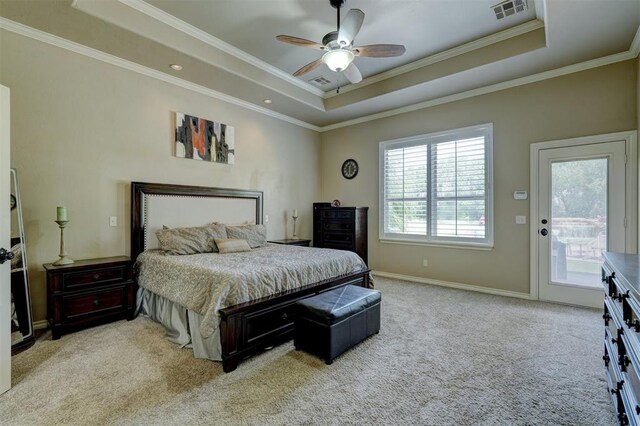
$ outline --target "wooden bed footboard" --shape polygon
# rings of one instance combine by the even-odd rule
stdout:
[[[244,358],[268,348],[292,339],[294,334],[294,305],[296,301],[325,291],[334,288],[351,284],[366,287],[370,286],[370,269],[352,274],[310,285],[253,301],[224,308],[219,311],[221,318],[220,328],[221,336],[223,370],[227,373],[235,370],[239,362]]]

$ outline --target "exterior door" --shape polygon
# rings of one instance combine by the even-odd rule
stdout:
[[[8,251],[10,247],[10,163],[9,159],[10,115],[9,89],[0,85],[0,212],[0,247]],[[11,316],[10,261],[4,261],[0,266],[0,395],[10,389],[11,385]],[[3,258],[0,254],[0,262]]]
[[[582,306],[601,307],[603,296],[601,277],[602,251],[625,252],[627,202],[626,197],[626,172],[627,144],[625,140],[543,149],[538,151],[538,211],[537,218],[539,299]]]

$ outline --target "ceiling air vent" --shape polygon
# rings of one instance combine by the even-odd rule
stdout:
[[[497,19],[502,19],[506,17],[506,16],[510,16],[528,9],[527,0],[508,0],[497,4],[492,7]]]
[[[331,81],[321,76],[308,80],[308,82],[316,86],[321,87],[331,83]]]

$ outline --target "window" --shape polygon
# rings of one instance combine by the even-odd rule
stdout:
[[[449,245],[454,244],[489,247],[493,245],[492,213],[492,123],[461,129],[389,141],[380,143],[380,240]]]

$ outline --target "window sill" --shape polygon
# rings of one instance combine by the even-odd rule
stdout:
[[[417,246],[426,246],[442,248],[461,249],[469,250],[488,251],[493,251],[494,247],[493,245],[483,244],[462,243],[446,242],[432,242],[434,241],[427,242],[417,241],[398,239],[392,239],[386,238],[384,239],[379,239],[380,242],[386,244],[412,245]]]

